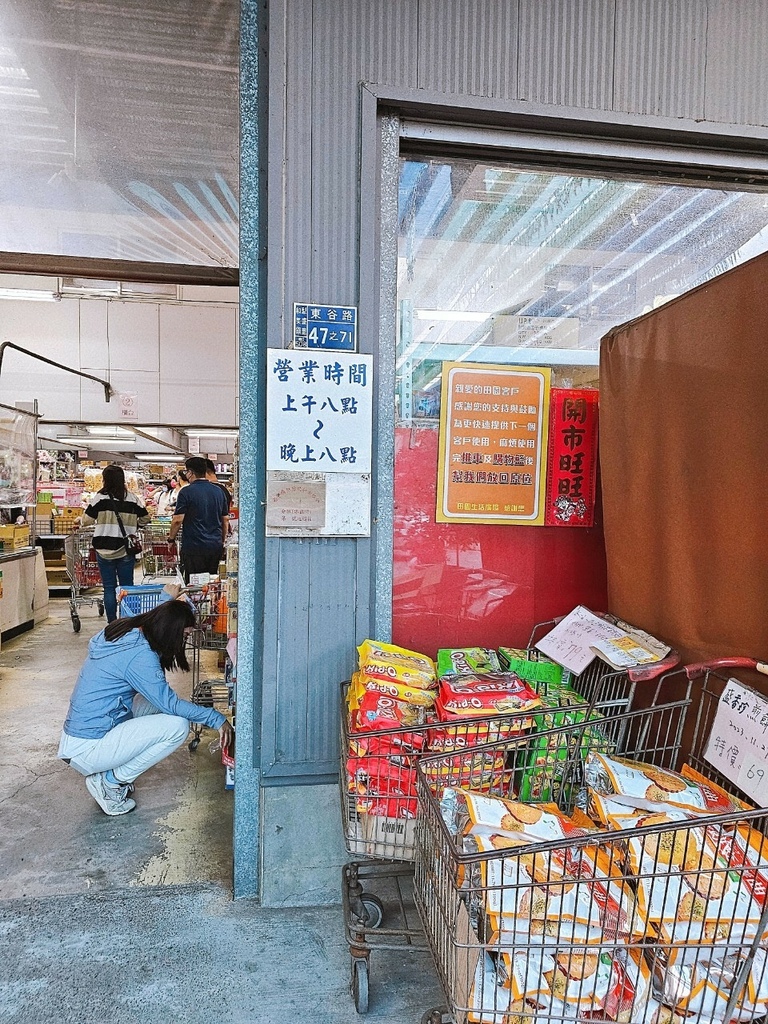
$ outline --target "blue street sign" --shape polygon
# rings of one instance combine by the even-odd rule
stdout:
[[[294,303],[294,348],[301,348],[357,352],[357,306],[335,306],[307,303]]]

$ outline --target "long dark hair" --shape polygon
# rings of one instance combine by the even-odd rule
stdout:
[[[158,655],[163,670],[179,669],[189,672],[189,664],[185,654],[185,630],[195,625],[194,611],[186,601],[170,600],[160,604],[150,611],[133,617],[116,619],[104,629],[106,641],[113,642],[121,638],[134,629],[141,629],[151,649]]]
[[[103,469],[103,486],[101,492],[109,496],[118,501],[122,501],[126,499],[127,495],[127,490],[125,482],[125,475],[122,467],[115,465],[109,465]]]

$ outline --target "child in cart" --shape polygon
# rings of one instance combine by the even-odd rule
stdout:
[[[137,777],[181,746],[188,735],[191,721],[218,730],[223,750],[232,745],[233,729],[222,713],[179,698],[167,683],[165,672],[172,669],[190,670],[185,653],[185,635],[195,627],[195,614],[186,599],[180,599],[182,588],[177,584],[168,584],[157,607],[143,614],[114,621],[90,641],[88,657],[81,670],[72,695],[57,755],[85,777],[86,788],[107,815],[128,814],[137,805],[131,797]]]

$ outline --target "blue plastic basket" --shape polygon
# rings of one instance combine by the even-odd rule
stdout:
[[[119,617],[130,617],[147,612],[155,608],[159,603],[165,585],[139,585],[125,587],[118,589],[119,601],[118,613]]]

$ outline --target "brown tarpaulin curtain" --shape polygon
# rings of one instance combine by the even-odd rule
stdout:
[[[768,254],[728,272],[655,311],[613,330],[602,340],[600,360],[600,452],[610,611],[674,644],[686,661],[731,656],[768,657]]]

